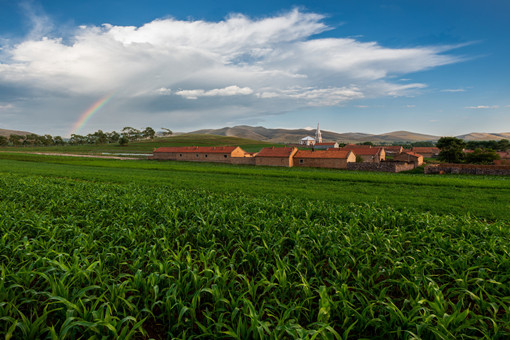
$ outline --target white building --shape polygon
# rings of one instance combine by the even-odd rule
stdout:
[[[307,145],[305,146],[315,145],[316,139],[310,136],[306,136],[300,140],[300,145]]]

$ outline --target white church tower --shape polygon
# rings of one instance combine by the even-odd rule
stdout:
[[[318,123],[316,132],[315,137],[315,143],[322,143],[322,137],[319,125],[319,123]]]

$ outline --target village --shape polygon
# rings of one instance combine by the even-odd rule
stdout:
[[[337,142],[323,142],[319,124],[315,133],[315,137],[307,136],[301,139],[296,145],[281,147],[265,147],[256,153],[246,152],[241,147],[227,146],[205,147],[196,146],[176,147],[161,147],[154,150],[152,155],[147,159],[158,160],[164,160],[225,163],[239,165],[276,166],[285,167],[307,167],[371,171],[398,172],[411,170],[422,165],[424,157],[430,158],[439,156],[440,149],[433,147],[414,147],[410,149],[405,149],[401,146],[380,146],[348,144],[340,148]]]

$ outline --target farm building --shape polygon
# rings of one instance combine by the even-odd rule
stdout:
[[[356,157],[353,152],[349,151],[335,150],[336,151],[318,150],[299,150],[294,156],[294,166],[299,167],[315,167],[324,168],[347,169],[347,162],[356,162]]]
[[[365,162],[378,163],[384,160],[386,155],[384,148],[376,147],[358,147],[357,145],[351,146],[353,145],[348,145],[344,147],[337,149],[328,149],[328,151],[338,150],[351,151],[357,156],[361,157],[364,163]]]
[[[255,165],[272,166],[276,166],[293,167],[293,156],[297,153],[298,149],[294,147],[290,148],[286,147],[277,148],[273,147],[267,147],[258,152],[255,156]]]
[[[335,142],[330,142],[332,143],[323,142],[325,143],[315,143],[314,148],[315,149],[322,150],[326,150],[330,148],[338,148],[339,146],[339,144]]]
[[[404,150],[402,146],[380,146],[383,147],[385,150],[385,152],[387,156],[393,156],[401,154]]]
[[[412,152],[404,152],[394,157],[393,160],[398,161],[400,161],[409,163],[413,163],[416,165],[414,166],[419,166],[423,164],[423,156],[419,154]]]
[[[413,147],[411,151],[418,154],[422,155],[425,158],[434,158],[439,156],[440,150],[439,148],[435,147]]]
[[[300,140],[300,145],[310,146],[311,145],[315,145],[315,138],[314,138],[310,136],[306,136]]]
[[[246,152],[239,147],[230,146],[214,147],[208,147],[190,146],[188,147],[161,147],[154,150],[153,155],[150,159],[161,160],[170,160],[193,161],[211,162],[230,163],[232,158],[245,158]]]

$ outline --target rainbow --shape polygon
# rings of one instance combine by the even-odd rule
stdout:
[[[113,97],[115,93],[111,93],[100,99],[91,106],[84,112],[81,115],[78,120],[74,123],[69,135],[76,134],[88,121],[97,111],[101,108]]]

